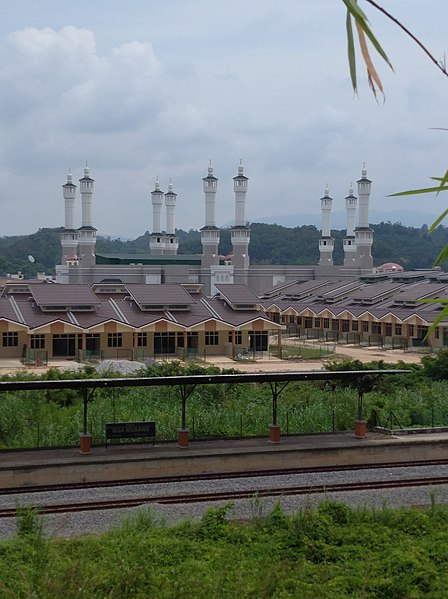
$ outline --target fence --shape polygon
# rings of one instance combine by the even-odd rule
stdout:
[[[242,430],[244,435],[262,435],[270,424],[279,425],[288,433],[317,432],[346,429],[355,417],[363,418],[363,381],[365,377],[400,374],[410,372],[401,370],[375,370],[371,371],[325,371],[214,375],[105,379],[0,381],[0,447],[17,448],[49,446],[75,446],[80,433],[91,433],[95,443],[104,443],[104,424],[111,421],[149,420],[157,422],[157,439],[173,439],[179,426],[184,429],[194,424],[196,437],[238,437]],[[290,383],[338,380],[342,379],[356,383],[357,390],[351,388],[349,398],[339,405],[334,403],[334,393],[323,391],[325,401],[309,401],[309,385],[305,385],[305,400],[294,407],[282,404],[280,396]],[[259,395],[264,388],[264,396]]]

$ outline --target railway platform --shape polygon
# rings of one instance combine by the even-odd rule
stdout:
[[[283,436],[280,443],[271,443],[268,437],[220,440],[190,441],[188,448],[181,448],[175,442],[135,443],[93,446],[90,453],[83,454],[76,448],[0,451],[0,489],[42,485],[77,484],[112,480],[116,481],[200,474],[275,470],[373,464],[382,464],[446,459],[448,452],[448,432],[437,431],[414,434],[385,434],[373,431],[363,438],[358,438],[351,432],[289,436]]]

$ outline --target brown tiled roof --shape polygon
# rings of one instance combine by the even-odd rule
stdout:
[[[138,305],[192,305],[194,301],[188,292],[179,284],[127,284],[126,286],[131,296]]]
[[[93,292],[87,284],[44,284],[33,286],[29,289],[37,305],[42,306],[65,306],[86,305],[93,306],[101,304],[100,300]]]
[[[216,284],[215,286],[218,290],[221,297],[231,304],[255,304],[259,303],[259,298],[250,288],[243,284]]]

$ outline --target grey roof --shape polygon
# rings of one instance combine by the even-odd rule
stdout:
[[[259,298],[250,288],[243,284],[216,284],[215,286],[218,290],[221,297],[231,304],[250,304],[255,305],[259,303]]]
[[[144,305],[153,305],[188,306],[194,303],[194,301],[189,293],[179,284],[175,283],[171,284],[127,284],[125,285],[130,295],[139,306]]]
[[[64,306],[87,305],[92,306],[99,305],[100,301],[87,284],[52,284],[34,285],[30,287],[30,291],[33,298],[38,306]]]

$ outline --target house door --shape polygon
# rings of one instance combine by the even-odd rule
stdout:
[[[72,358],[76,356],[76,334],[54,334],[52,342],[52,353],[53,357],[63,357]]]

